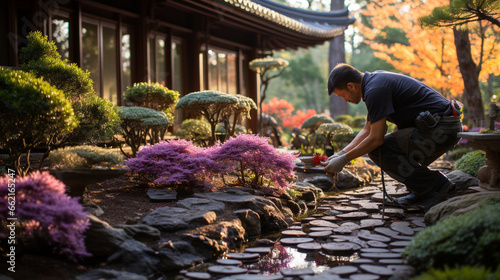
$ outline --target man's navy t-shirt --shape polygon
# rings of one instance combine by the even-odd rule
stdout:
[[[374,72],[365,72],[362,82],[362,87],[363,99],[366,105],[368,113],[368,121],[374,123],[385,117],[391,122],[395,123],[399,129],[415,126],[415,119],[420,112],[428,111],[432,114],[442,114],[449,108],[450,102],[436,91],[416,79],[404,75],[383,71],[376,71]]]

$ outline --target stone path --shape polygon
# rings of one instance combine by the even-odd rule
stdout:
[[[282,232],[279,242],[294,256],[299,252],[298,257],[307,260],[293,260],[289,263],[283,262],[281,267],[276,268],[276,261],[273,273],[263,273],[258,269],[263,259],[272,260],[270,253],[272,244],[251,248],[247,248],[245,252],[228,254],[226,259],[219,260],[216,266],[210,267],[207,272],[184,275],[189,279],[259,280],[276,279],[302,280],[361,279],[409,279],[415,269],[407,264],[401,253],[416,233],[425,228],[423,213],[416,209],[404,210],[386,206],[384,219],[382,219],[382,186],[380,178],[364,187],[337,195],[323,197],[318,202],[315,214],[299,222],[295,222]],[[406,189],[403,185],[385,176],[387,193],[395,197],[406,195]]]

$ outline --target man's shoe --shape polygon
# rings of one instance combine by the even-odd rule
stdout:
[[[421,202],[425,200],[425,198],[419,195],[412,193],[409,194],[403,197],[397,198],[396,201],[398,203],[401,205],[405,206],[409,206],[420,203]]]
[[[437,185],[432,191],[427,194],[426,193],[426,198],[422,204],[421,209],[426,212],[430,210],[430,208],[443,201],[446,200],[446,195],[450,189],[454,189],[455,185],[455,184],[445,177],[440,179],[441,182],[442,180],[442,184]]]

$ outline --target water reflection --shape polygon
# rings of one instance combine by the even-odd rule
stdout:
[[[359,258],[357,253],[345,256],[335,256],[327,254],[319,250],[315,251],[309,251],[301,250],[295,247],[284,246],[278,242],[271,248],[270,253],[260,258],[260,260],[256,263],[243,265],[250,270],[258,270],[263,274],[277,274],[281,269],[292,268],[296,269],[311,268],[315,274],[319,274],[332,267],[344,265],[354,260]]]

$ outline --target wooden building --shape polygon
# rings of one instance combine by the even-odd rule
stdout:
[[[123,92],[135,82],[159,82],[172,89],[177,90],[183,95],[190,92],[211,89],[233,94],[242,94],[258,101],[258,86],[257,75],[248,68],[248,61],[271,54],[273,50],[314,46],[340,35],[346,27],[354,21],[346,9],[329,12],[317,12],[293,8],[267,0],[73,0],[3,0],[0,15],[0,65],[18,66],[18,50],[25,45],[27,34],[33,30],[40,30],[55,42],[62,56],[90,71],[95,89],[101,96],[109,99],[118,105],[123,105]]]

